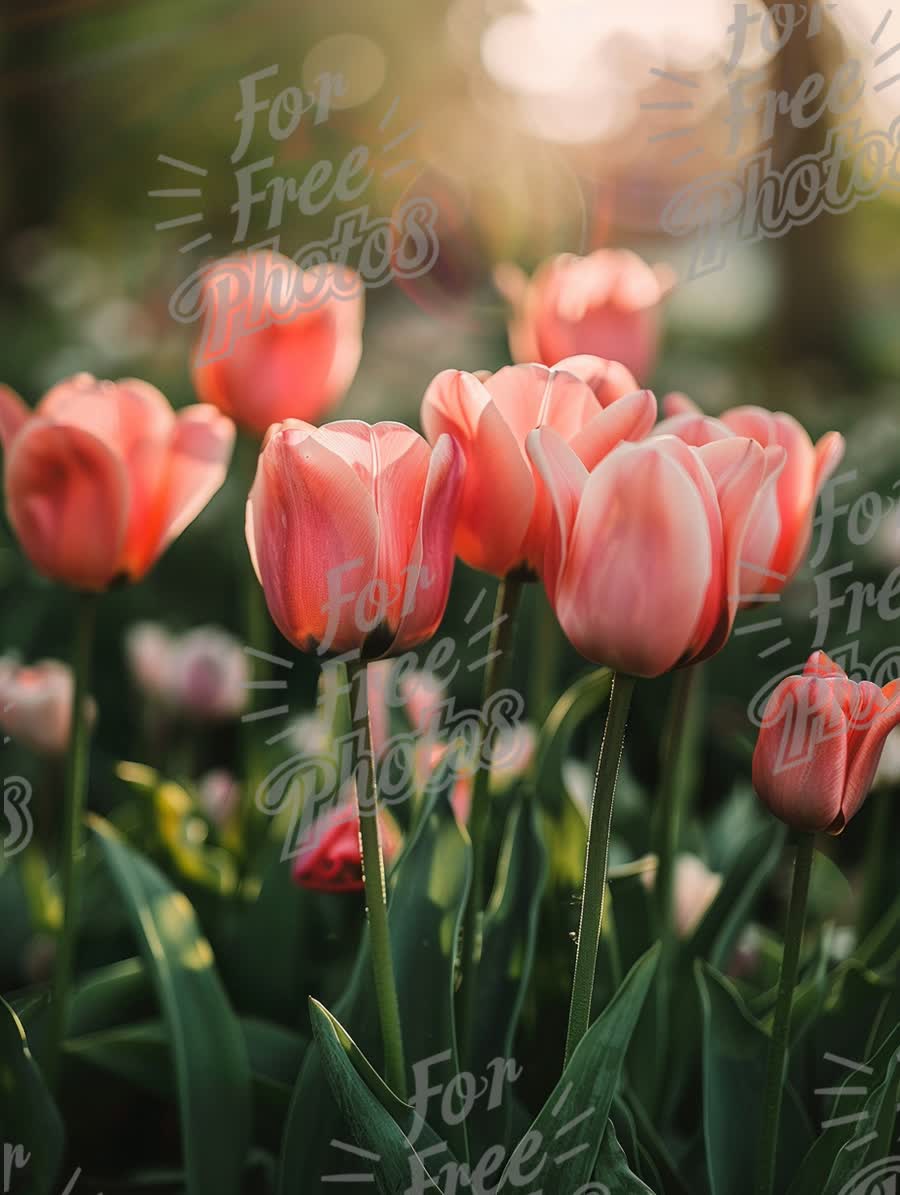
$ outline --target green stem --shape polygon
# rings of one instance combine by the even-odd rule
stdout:
[[[58,1086],[70,986],[73,972],[79,903],[78,870],[81,847],[81,834],[89,767],[89,725],[86,711],[96,611],[96,594],[84,594],[79,597],[74,655],[72,661],[74,681],[70,739],[66,764],[63,827],[60,864],[62,873],[63,921],[55,965],[47,1056],[47,1073],[52,1089]]]
[[[627,719],[635,682],[634,677],[616,673],[613,680],[605,729],[598,763],[590,816],[582,900],[565,1056],[566,1065],[589,1028],[596,965],[603,919],[614,796],[623,747]]]
[[[658,865],[654,889],[661,937],[664,944],[671,941],[674,934],[673,914],[676,865],[682,825],[686,817],[695,742],[694,729],[696,706],[700,689],[700,665],[695,665],[677,671],[674,675],[662,752],[659,808],[661,821],[659,826],[657,847]]]
[[[755,1195],[772,1195],[775,1179],[780,1116],[785,1078],[793,997],[797,977],[814,848],[814,834],[798,835],[779,986],[772,1032],[769,1048],[764,1106],[764,1118]]]
[[[405,1101],[407,1097],[406,1069],[388,920],[385,870],[377,810],[377,791],[369,716],[366,664],[356,663],[348,666],[353,752],[353,774],[355,778],[360,824],[360,839],[364,884],[377,1005],[383,1039],[386,1081],[398,1097]]]
[[[469,1061],[477,1012],[477,976],[481,957],[486,889],[487,836],[490,818],[490,769],[482,757],[483,733],[481,729],[476,746],[476,769],[474,777],[468,829],[472,845],[472,881],[464,916],[462,940],[464,957],[459,995],[460,1057]],[[511,575],[500,580],[497,592],[488,655],[483,678],[481,710],[483,714],[494,696],[502,687],[506,673],[516,614],[522,589],[522,580]]]

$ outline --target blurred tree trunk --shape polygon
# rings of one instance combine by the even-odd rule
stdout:
[[[779,298],[773,330],[773,347],[778,357],[785,361],[807,356],[834,356],[846,339],[847,291],[841,217],[825,211],[807,224],[796,226],[774,243],[779,263]],[[843,59],[843,41],[824,4],[818,5],[822,31],[808,38],[807,21],[813,9],[812,0],[764,0],[781,28],[789,10],[793,10],[794,31],[773,62],[771,87],[793,97],[806,79],[817,72],[825,76],[826,87],[836,67]],[[822,152],[833,121],[828,110],[808,128],[796,128],[789,114],[779,114],[775,124],[773,166],[781,172],[800,156]]]

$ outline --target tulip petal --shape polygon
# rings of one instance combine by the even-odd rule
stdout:
[[[141,577],[168,545],[176,539],[207,505],[224,483],[234,444],[235,428],[231,420],[211,406],[203,404],[185,408],[178,412],[169,440],[167,465],[157,497],[156,518],[148,522],[147,532],[143,535],[138,527],[133,541],[135,555],[129,563],[129,569],[135,578]]]
[[[591,389],[602,406],[606,407],[621,397],[639,390],[639,385],[633,374],[620,362],[586,354],[580,354],[560,360],[555,369],[573,374],[583,380]]]
[[[828,681],[789,677],[778,686],[767,705],[753,758],[752,773],[754,789],[774,815],[796,829],[812,832],[828,829],[840,815],[847,764],[847,719]]]
[[[372,426],[372,444],[375,463],[374,498],[379,527],[379,540],[377,578],[384,584],[388,599],[386,621],[394,631],[400,625],[408,576],[420,526],[423,498],[432,457],[432,453],[426,441],[409,427],[396,422],[382,422]]]
[[[502,576],[521,563],[523,540],[529,525],[535,502],[535,483],[521,447],[482,383],[470,374],[448,369],[438,375],[429,386],[422,403],[421,418],[427,436],[432,445],[446,432],[459,442],[467,462],[455,540],[457,554],[471,566]],[[490,471],[473,466],[485,461],[491,461]]]
[[[588,472],[577,456],[559,435],[550,428],[541,428],[530,433],[526,442],[527,451],[549,498],[551,517],[548,526],[542,559],[535,562],[546,588],[551,604],[555,604],[559,578],[567,558],[570,535],[584,487],[588,478]]]
[[[286,638],[304,651],[317,650],[325,642],[327,651],[340,652],[356,648],[373,627],[361,625],[362,601],[376,569],[378,529],[371,489],[363,483],[353,468],[301,427],[285,426],[276,430],[261,455],[248,503],[248,540],[271,615]]]
[[[571,438],[570,443],[572,449],[586,467],[590,471],[622,441],[637,441],[642,439],[650,432],[656,419],[657,409],[655,396],[648,390],[640,390],[620,398],[597,414]]]
[[[662,399],[663,412],[666,418],[671,418],[682,414],[703,415],[702,408],[682,392],[671,392]]]
[[[814,487],[815,495],[819,495],[824,485],[834,472],[840,463],[844,455],[846,444],[843,436],[837,432],[829,432],[815,444]]]
[[[422,497],[416,540],[409,559],[401,618],[392,646],[394,652],[403,651],[431,637],[437,629],[446,609],[454,561],[452,546],[466,465],[461,447],[449,435],[440,435],[432,450]]]
[[[864,681],[859,684],[856,705],[851,718],[848,739],[848,765],[840,816],[829,829],[833,833],[839,833],[857,812],[871,788],[887,737],[900,723],[900,698],[889,699],[877,685]]]
[[[703,498],[686,470],[671,456],[648,443],[637,445],[622,444],[588,477],[577,512],[565,564],[556,586],[555,607],[561,624],[573,645],[587,658],[636,676],[657,676],[675,666],[687,654],[702,616],[714,566],[714,550]]]
[[[698,411],[685,411],[672,415],[660,422],[653,431],[653,435],[674,435],[690,446],[700,447],[718,440],[730,438],[736,435],[721,421],[705,415]]]
[[[127,479],[121,462],[100,439],[78,427],[56,425],[36,415],[16,437],[8,457],[5,481],[9,518],[28,557],[41,573],[78,589],[93,590],[105,589],[120,571],[120,557],[127,526],[129,497]]]
[[[0,441],[7,452],[14,437],[21,429],[30,417],[32,413],[21,397],[8,386],[0,384]]]

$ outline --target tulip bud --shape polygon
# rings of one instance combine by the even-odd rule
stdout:
[[[218,720],[238,717],[247,705],[249,665],[241,644],[228,633],[213,627],[196,628],[181,635],[172,635],[156,624],[142,622],[131,629],[126,637],[126,649],[132,673],[138,685],[148,697],[171,709],[201,720]]]
[[[293,880],[301,887],[317,891],[332,892],[362,891],[364,887],[360,840],[360,817],[355,799],[344,801],[314,822],[295,859],[292,870]],[[390,815],[380,808],[377,814],[385,864],[390,865],[399,853],[401,842],[399,831]]]
[[[854,682],[822,652],[812,654],[801,676],[788,677],[779,684],[766,705],[753,759],[753,788],[772,813],[794,829],[839,834],[861,806],[872,785],[887,736],[900,722],[900,682],[893,681],[882,689],[868,681]]]
[[[495,280],[512,307],[509,325],[510,350],[514,361],[536,361],[552,367],[565,358],[580,354],[592,354],[620,362],[642,381],[648,379],[658,351],[660,332],[660,305],[673,286],[674,276],[667,266],[650,267],[634,253],[624,250],[600,249],[584,258],[565,253],[546,260],[529,281],[519,269],[506,263],[496,271]]]
[[[358,651],[363,660],[398,654],[434,635],[446,608],[453,563],[452,539],[464,469],[462,454],[450,436],[440,436],[432,451],[420,436],[400,423],[335,422],[320,429],[292,420],[269,430],[247,506],[247,543],[273,619],[286,638],[303,651],[342,653]]]
[[[349,267],[327,264],[304,270],[280,254],[258,252],[225,259],[213,264],[203,282],[203,302],[207,320],[194,354],[193,375],[198,396],[225,412],[247,431],[262,436],[270,425],[293,418],[316,422],[342,398],[353,380],[362,354],[363,283]]]

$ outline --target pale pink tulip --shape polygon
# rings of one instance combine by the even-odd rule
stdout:
[[[5,451],[5,488],[9,519],[25,552],[39,572],[79,590],[104,590],[116,579],[140,580],[163,551],[199,514],[224,481],[234,439],[234,425],[211,406],[191,406],[176,413],[158,390],[143,381],[104,382],[82,373],[51,388],[32,413],[12,390],[0,386],[0,433]]]
[[[569,640],[586,658],[636,676],[657,676],[673,668],[711,656],[727,642],[739,603],[739,578],[743,547],[756,510],[777,478],[783,449],[763,449],[751,440],[733,437],[695,449],[673,436],[654,437],[638,444],[621,444],[590,471],[569,445],[549,427],[528,436],[528,450],[547,487],[554,507],[542,574],[549,598]]]
[[[756,792],[774,815],[795,829],[839,834],[859,809],[871,788],[887,736],[900,724],[900,682],[894,681],[882,688],[868,681],[854,682],[822,651],[812,654],[801,676],[788,677],[777,686],[766,707],[753,758],[753,782]]]
[[[261,436],[271,424],[295,418],[317,423],[343,397],[355,376],[361,355],[364,296],[361,279],[350,268],[328,264],[304,270],[280,254],[261,252],[227,258],[213,264],[204,280],[203,305],[207,321],[194,352],[193,375],[197,394],[235,420],[242,428]]]
[[[775,488],[771,491],[769,507],[760,526],[748,545],[747,569],[741,586],[744,593],[762,595],[780,592],[802,564],[810,543],[816,500],[823,487],[842,459],[845,446],[843,437],[838,432],[828,432],[814,446],[808,434],[792,415],[752,406],[740,407],[727,411],[717,420],[706,418],[696,405],[683,394],[671,394],[663,401],[667,417],[657,431],[672,433],[696,445],[731,434],[752,439],[764,447],[781,446],[785,452],[785,464]]]
[[[6,736],[41,754],[59,755],[65,752],[69,744],[74,688],[72,672],[67,665],[55,660],[44,660],[29,666],[20,666],[13,657],[0,657],[0,727]],[[89,700],[86,706],[88,717],[93,720],[96,710],[93,701]]]
[[[319,429],[294,420],[269,429],[247,506],[247,544],[272,617],[286,638],[302,650],[341,653],[357,649],[365,659],[397,654],[428,639],[438,627],[446,606],[453,566],[452,541],[464,469],[463,455],[450,436],[441,436],[432,450],[417,433],[398,423],[337,422]]]
[[[216,627],[199,627],[177,636],[154,624],[143,623],[131,628],[126,639],[126,649],[133,676],[146,695],[171,709],[201,720],[218,720],[236,717],[246,708],[250,675],[248,658],[240,642],[226,632]]]
[[[512,358],[518,362],[537,361],[550,366],[577,354],[591,354],[621,362],[642,382],[648,379],[657,354],[660,335],[660,305],[673,286],[674,276],[667,266],[651,267],[633,252],[603,248],[583,258],[566,253],[546,260],[529,280],[517,267],[505,263],[496,272],[496,283],[510,303],[509,339]]]
[[[454,544],[458,555],[471,566],[499,576],[523,569],[539,571],[550,518],[550,501],[524,447],[528,433],[540,426],[550,427],[593,465],[624,440],[639,440],[653,427],[657,405],[651,392],[638,390],[630,373],[617,363],[582,356],[551,370],[539,364],[507,367],[494,374],[480,376],[449,369],[434,378],[423,399],[421,417],[426,434],[433,443],[441,434],[451,434],[460,444],[468,462]]]

